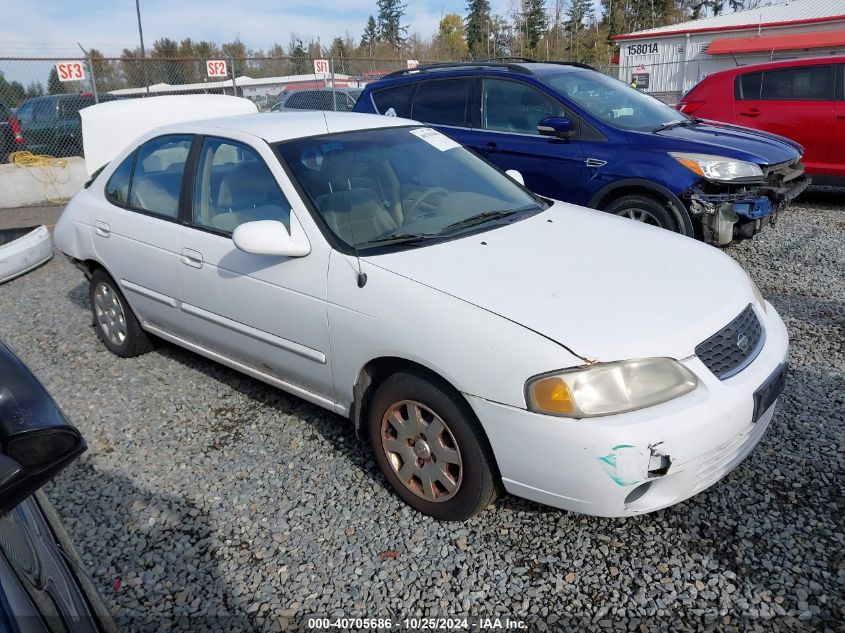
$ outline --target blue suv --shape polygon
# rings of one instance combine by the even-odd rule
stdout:
[[[803,150],[799,144],[774,134],[690,117],[582,63],[490,62],[436,64],[395,72],[367,86],[355,105],[354,111],[404,117],[428,123],[503,169],[519,171],[527,188],[547,197],[594,208],[658,226],[719,245],[752,236],[767,224],[810,184],[801,161]]]

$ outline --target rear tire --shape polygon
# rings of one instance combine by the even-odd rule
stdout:
[[[629,194],[616,199],[606,206],[602,211],[676,232],[680,232],[677,222],[665,204],[658,199],[648,194]]]
[[[98,336],[108,350],[120,357],[129,358],[144,354],[152,349],[152,342],[143,330],[118,286],[110,276],[102,269],[96,269],[90,277],[89,297],[92,310],[94,326]]]
[[[368,407],[368,429],[376,461],[395,492],[409,505],[418,511],[438,519],[460,521],[474,516],[495,500],[497,493],[497,478],[492,455],[480,426],[458,393],[447,387],[411,372],[399,372],[388,377],[375,391]]]

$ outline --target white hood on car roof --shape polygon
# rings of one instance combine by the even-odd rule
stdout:
[[[684,358],[693,355],[695,346],[723,327],[755,300],[750,283],[738,264],[717,249],[667,231],[570,204],[558,203],[546,211],[511,225],[435,245],[366,258],[367,262],[431,287],[509,319],[562,344],[583,358],[602,361],[661,356]]]
[[[257,113],[257,106],[248,99],[223,95],[173,95],[108,101],[80,110],[86,169],[90,175],[118,155],[132,142],[155,128],[171,124],[244,114]]]

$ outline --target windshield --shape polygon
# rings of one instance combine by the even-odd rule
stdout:
[[[569,99],[600,120],[616,128],[638,131],[652,131],[668,123],[683,122],[687,120],[682,114],[664,103],[633,88],[620,81],[597,72],[572,72],[550,77],[544,79],[545,83]]]
[[[516,220],[543,209],[545,205],[503,174],[443,134],[426,127],[398,127],[366,130],[292,140],[278,144],[277,148],[331,231],[341,241],[362,251],[391,244],[407,244],[450,238],[465,231],[491,227]]]

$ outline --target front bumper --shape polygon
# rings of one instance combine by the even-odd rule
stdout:
[[[753,394],[787,358],[788,336],[782,320],[770,305],[766,314],[754,307],[766,330],[766,342],[756,359],[740,373],[721,382],[694,356],[681,361],[700,378],[697,390],[663,404],[620,415],[578,420],[548,416],[466,395],[489,438],[505,487],[510,493],[559,508],[597,516],[618,517],[655,511],[687,499],[718,481],[743,460],[760,441],[774,414],[774,404],[753,424]]]
[[[789,206],[791,202],[811,184],[811,178],[805,175],[803,164],[796,162],[766,167],[766,181],[753,185],[708,183],[704,181],[684,194],[688,202],[690,212],[701,222],[704,241],[717,245],[725,245],[736,239],[748,239],[768,225],[774,225],[778,214]]]

